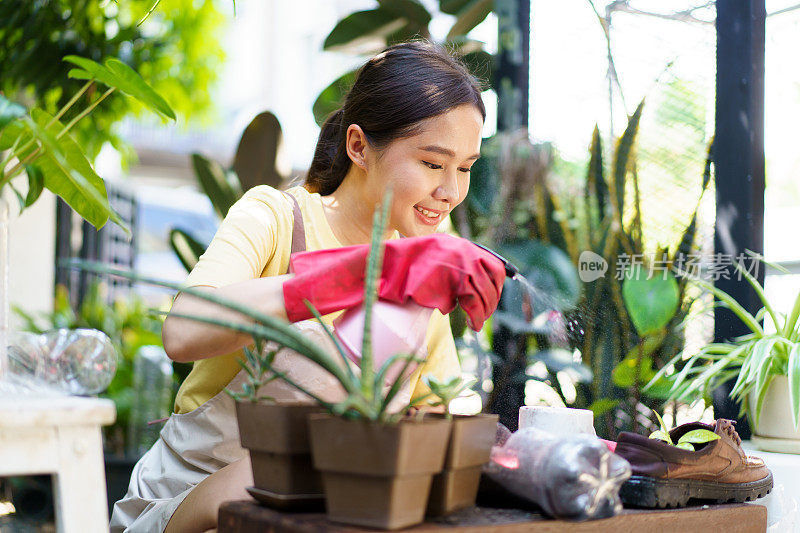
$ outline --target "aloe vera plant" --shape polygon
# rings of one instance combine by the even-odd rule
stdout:
[[[764,289],[758,281],[737,262],[736,269],[747,281],[761,300],[763,307],[754,315],[745,310],[734,298],[706,281],[697,278],[691,280],[717,297],[720,306],[729,308],[749,329],[750,333],[736,338],[730,342],[708,344],[692,355],[682,352],[678,354],[656,374],[646,388],[652,386],[664,376],[673,383],[669,391],[670,399],[688,401],[709,397],[711,390],[736,377],[736,382],[730,394],[757,427],[761,409],[772,378],[777,375],[788,376],[792,415],[795,429],[799,427],[800,409],[800,295],[799,293],[788,316],[777,312],[766,297]],[[760,323],[768,315],[775,329],[775,333],[767,333]],[[751,394],[755,397],[755,405],[751,405],[749,398]],[[679,370],[675,367],[683,362],[683,366]]]
[[[381,208],[375,212],[370,253],[367,264],[365,291],[365,320],[360,375],[351,368],[345,349],[323,322],[318,312],[309,304],[309,308],[320,323],[335,347],[336,353],[332,355],[326,349],[312,341],[286,321],[257,311],[245,305],[218,296],[210,292],[113,268],[85,261],[67,261],[67,265],[95,272],[115,275],[134,280],[177,290],[239,313],[248,318],[250,323],[239,323],[196,315],[172,313],[175,317],[188,319],[226,328],[251,335],[254,340],[254,349],[245,350],[246,360],[241,363],[249,375],[242,394],[236,393],[239,399],[258,400],[258,388],[270,380],[280,379],[301,391],[330,413],[347,418],[357,418],[386,423],[397,423],[406,409],[391,413],[388,406],[398,395],[411,365],[420,361],[411,355],[397,354],[390,358],[378,369],[374,368],[371,344],[371,325],[372,307],[377,297],[377,280],[380,272],[383,253],[382,238],[392,197],[390,191],[385,197]],[[268,341],[290,349],[320,366],[341,384],[346,394],[346,399],[335,403],[326,401],[304,388],[273,366],[273,352],[264,349]],[[388,388],[384,388],[387,372],[396,363],[402,365],[402,370]],[[427,394],[410,400],[407,407],[427,398]]]

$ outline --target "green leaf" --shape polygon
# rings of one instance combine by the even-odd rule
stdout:
[[[461,11],[470,4],[475,2],[475,0],[439,0],[439,10],[444,13],[454,15]]]
[[[243,194],[237,178],[232,179],[228,172],[217,162],[207,158],[198,153],[191,154],[193,168],[201,188],[210,200],[215,210],[220,217],[224,218],[230,208]]]
[[[169,239],[170,246],[186,270],[191,271],[197,263],[200,257],[205,251],[206,247],[192,236],[188,233],[180,229],[174,228],[170,230]]]
[[[358,46],[370,41],[376,41],[380,44],[376,47],[379,49],[384,47],[388,36],[405,25],[406,19],[387,9],[379,7],[375,9],[355,12],[340,20],[326,38],[323,45],[323,50],[340,50],[348,46]]]
[[[615,218],[620,225],[624,219],[624,204],[626,184],[626,178],[628,170],[629,160],[633,149],[644,104],[643,99],[629,119],[625,130],[618,142],[614,155],[612,179],[610,190],[612,188],[611,200],[615,208]]]
[[[53,120],[53,116],[37,108],[32,111],[33,122],[29,123],[30,132],[42,146],[42,154],[34,160],[44,176],[44,187],[61,197],[82,217],[98,229],[110,218],[128,233],[128,228],[113,210],[108,202],[107,194],[103,180],[96,174],[80,147],[69,134],[64,134],[57,140],[55,136],[65,128],[62,123]]]
[[[536,287],[537,293],[530,298],[533,317],[542,312],[554,309],[565,311],[574,308],[581,296],[581,284],[576,267],[565,252],[556,246],[534,239],[512,241],[502,245],[497,252],[518,267],[529,283]],[[509,294],[508,301],[515,302],[521,306],[523,301],[525,288],[521,282],[509,282],[504,288]],[[520,310],[508,309],[512,313],[517,313],[517,316],[525,316]]]
[[[462,35],[466,35],[479,24],[485,20],[488,15],[492,12],[494,5],[494,0],[473,0],[460,9],[456,15],[456,21],[448,32],[447,39],[451,39],[456,36]]]
[[[313,112],[315,120],[319,126],[322,126],[326,119],[343,105],[345,96],[352,86],[355,80],[357,70],[353,70],[344,74],[335,80],[327,87],[322,91],[313,104]]]
[[[669,434],[669,430],[665,423],[663,419],[657,411],[653,411],[659,423],[660,428],[662,432],[666,433],[668,436],[667,441],[672,444],[672,440]]]
[[[705,429],[695,429],[686,433],[679,438],[678,444],[685,443],[701,444],[717,440],[721,437],[712,431]]]
[[[152,110],[174,120],[176,119],[175,113],[166,101],[142,79],[140,75],[127,65],[115,58],[109,58],[101,65],[89,59],[71,55],[63,59],[78,66],[95,79],[109,86],[117,89],[134,98]],[[89,79],[73,69],[74,74],[80,79]]]
[[[649,435],[649,438],[652,439],[663,441],[669,444],[673,444],[670,435],[666,432],[662,430],[656,430]]]
[[[676,447],[687,450],[688,451],[695,451],[695,449],[692,443],[686,442],[680,442],[674,446],[676,446]]]
[[[7,99],[0,93],[0,130],[2,130],[10,123],[26,114],[26,108]]]
[[[637,366],[638,357],[626,357],[616,366],[612,372],[612,380],[615,385],[622,388],[632,387],[636,384]],[[645,383],[650,381],[656,372],[652,369],[653,362],[652,357],[642,357],[638,373],[639,375],[639,383]]]
[[[667,326],[677,311],[680,303],[680,292],[677,282],[670,272],[664,272],[647,279],[644,268],[640,265],[636,265],[627,272],[622,286],[623,300],[639,335],[644,336],[658,332]]]
[[[792,418],[795,430],[797,430],[800,423],[800,343],[795,343],[792,347],[788,357],[788,375],[789,391],[792,414]]]
[[[621,400],[605,398],[600,399],[595,401],[587,408],[592,411],[595,417],[600,416],[610,411],[618,406]]]
[[[387,11],[411,21],[420,28],[426,28],[430,22],[432,17],[431,13],[421,4],[415,0],[378,0],[379,6]]]
[[[44,187],[44,177],[42,171],[36,165],[26,165],[25,169],[28,177],[28,181],[29,185],[27,194],[24,203],[25,207],[30,207],[40,196]]]

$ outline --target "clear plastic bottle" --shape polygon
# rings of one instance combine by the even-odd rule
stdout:
[[[108,387],[116,372],[118,357],[116,349],[110,339],[102,332],[92,329],[59,329],[46,332],[40,335],[24,332],[16,332],[11,336],[8,351],[10,358],[9,368],[11,376],[19,388],[32,390],[47,389],[74,395],[90,395],[100,393]]]
[[[133,373],[133,387],[137,394],[136,398],[131,407],[129,422],[129,446],[128,453],[137,457],[146,452],[155,442],[163,425],[157,422],[169,416],[172,410],[171,401],[172,396],[173,370],[170,359],[161,346],[148,345],[140,348],[135,355]]]

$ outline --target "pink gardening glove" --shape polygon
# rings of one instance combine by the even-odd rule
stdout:
[[[506,275],[503,262],[468,240],[441,234],[435,234],[430,236],[394,239],[386,242],[382,271],[378,281],[378,298],[403,305],[410,299],[424,307],[439,309],[443,313],[450,313],[458,303],[467,314],[471,327],[477,331],[497,307]],[[308,300],[322,315],[355,306],[363,302],[366,261],[369,253],[368,244],[293,254],[290,263],[290,270],[296,276],[283,284],[283,290],[288,319],[293,322],[313,317],[304,302]]]

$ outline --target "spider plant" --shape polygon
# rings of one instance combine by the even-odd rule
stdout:
[[[729,308],[748,328],[750,332],[729,342],[710,343],[688,358],[685,351],[677,355],[655,375],[646,388],[652,386],[662,377],[666,376],[673,383],[669,393],[670,399],[688,401],[709,397],[711,390],[736,377],[735,384],[730,394],[757,427],[765,397],[773,377],[783,375],[788,376],[791,409],[795,430],[799,427],[800,408],[800,293],[796,298],[788,316],[777,312],[767,299],[762,285],[737,262],[735,268],[747,281],[757,294],[763,306],[754,316],[729,295],[702,279],[692,279],[700,286],[714,295],[719,301],[719,306]],[[767,333],[761,323],[767,315],[775,328],[775,333]],[[676,365],[686,360],[681,369],[675,371]],[[750,398],[755,398],[755,405],[750,405]],[[754,258],[764,261],[760,256],[752,254]]]
[[[280,379],[304,393],[331,414],[352,419],[363,419],[385,423],[397,423],[407,409],[391,413],[388,406],[400,391],[410,366],[420,361],[411,355],[398,354],[390,358],[378,369],[374,368],[371,340],[371,324],[372,308],[377,296],[377,281],[382,262],[383,246],[381,239],[388,215],[391,193],[387,192],[381,208],[377,209],[374,216],[371,246],[366,269],[365,298],[365,319],[360,373],[354,372],[344,349],[310,303],[306,303],[333,343],[336,353],[332,355],[326,349],[310,340],[284,320],[257,311],[243,304],[226,299],[206,291],[136,274],[85,261],[68,261],[68,265],[99,273],[109,274],[177,290],[244,315],[250,323],[239,323],[197,315],[171,313],[175,317],[193,320],[249,334],[254,340],[254,349],[246,348],[245,353],[246,360],[241,363],[249,375],[242,394],[235,393],[241,399],[258,400],[258,388],[269,380]],[[268,341],[290,349],[318,365],[334,377],[342,386],[346,394],[345,399],[335,403],[326,401],[303,387],[273,366],[274,351],[264,351]],[[402,364],[402,370],[388,388],[383,388],[387,372],[395,363]],[[411,399],[406,408],[426,398],[427,395]]]

